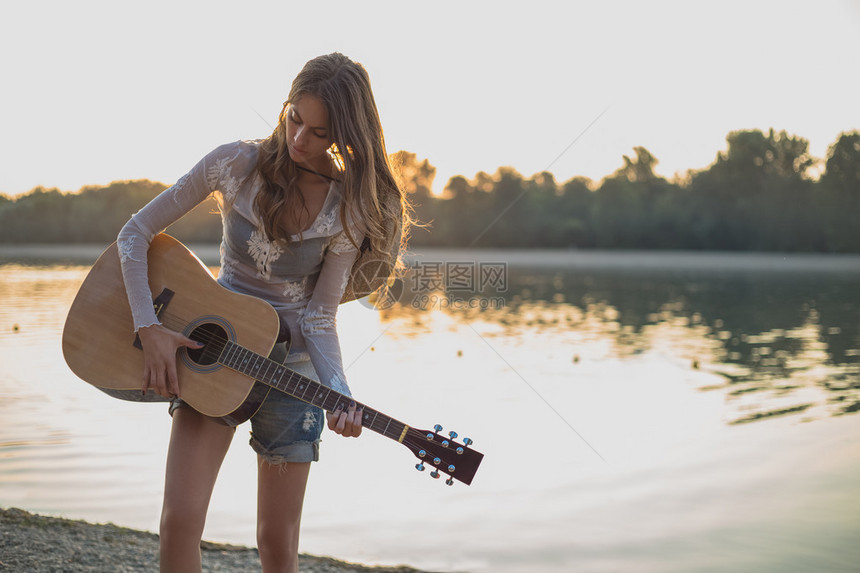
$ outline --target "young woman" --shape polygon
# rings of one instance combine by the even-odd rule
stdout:
[[[172,423],[160,533],[161,572],[201,571],[200,543],[212,489],[235,429],[194,411],[181,401],[182,389],[177,383],[176,354],[181,347],[196,348],[195,342],[162,326],[154,313],[147,280],[147,248],[152,238],[211,194],[219,201],[223,225],[219,282],[223,287],[267,300],[279,313],[283,333],[291,336],[288,356],[283,345],[276,345],[271,358],[348,395],[334,319],[360,251],[370,248],[394,266],[410,220],[408,205],[390,169],[377,110],[365,68],[337,52],[310,60],[295,79],[273,133],[265,140],[228,143],[210,152],[187,174],[132,217],[119,234],[118,242],[124,281],[144,353],[143,391],[150,389],[171,400]],[[264,572],[297,571],[298,538],[303,499],[311,461],[316,461],[324,413],[314,407],[272,390],[251,421],[251,445],[258,454],[257,542]],[[361,432],[361,412],[354,409],[326,414],[329,428],[345,437],[357,437]]]

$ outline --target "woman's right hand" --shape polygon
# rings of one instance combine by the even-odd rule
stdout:
[[[168,398],[180,395],[176,363],[176,353],[179,348],[184,347],[198,349],[203,345],[161,325],[154,325],[146,327],[140,327],[138,331],[144,354],[144,370],[142,390],[143,395],[151,388],[160,396]]]

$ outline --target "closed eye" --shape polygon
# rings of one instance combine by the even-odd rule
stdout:
[[[328,133],[326,129],[322,128],[313,128],[312,130],[314,135],[318,138],[322,139],[326,139],[328,137]],[[297,125],[302,125],[302,122],[292,109],[287,115],[287,120]]]

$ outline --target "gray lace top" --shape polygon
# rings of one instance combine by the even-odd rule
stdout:
[[[217,281],[223,286],[234,291],[256,296],[269,302],[279,314],[282,324],[290,329],[292,340],[288,362],[310,359],[322,383],[345,394],[350,394],[345,378],[335,320],[337,310],[358,252],[344,232],[340,217],[342,195],[338,183],[332,183],[322,208],[311,226],[302,233],[302,242],[296,234],[288,247],[283,241],[269,241],[253,208],[254,199],[260,188],[260,181],[254,170],[257,158],[257,141],[239,141],[220,146],[208,154],[187,173],[133,216],[117,236],[123,276],[134,320],[135,329],[159,323],[154,311],[147,278],[147,252],[151,239],[213,193],[220,194],[223,231],[221,246],[221,266]],[[350,219],[350,232],[359,245],[363,237]]]

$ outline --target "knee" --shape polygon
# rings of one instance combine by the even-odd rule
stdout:
[[[162,511],[160,523],[160,543],[163,545],[180,545],[190,543],[199,545],[203,530],[204,520],[199,520],[195,518],[187,512],[173,509],[169,507],[165,507]]]
[[[282,520],[276,524],[271,524],[264,522],[257,522],[257,543],[259,552],[264,559],[272,559],[276,561],[288,561],[297,557],[300,523],[298,519],[293,520]]]
[[[160,525],[159,550],[159,570],[163,573],[182,573],[192,571],[201,571],[202,565],[202,557],[200,549],[200,542],[202,534],[202,525],[197,526],[194,521],[183,516],[182,512],[165,509],[162,513]]]

